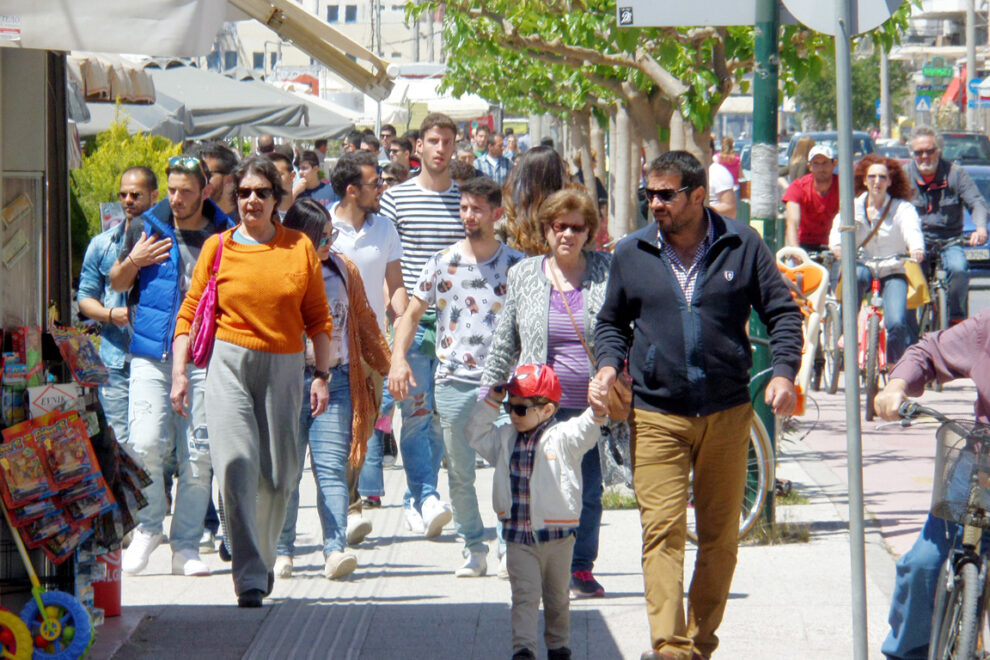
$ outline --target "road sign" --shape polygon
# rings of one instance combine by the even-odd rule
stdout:
[[[915,111],[919,113],[929,113],[931,110],[931,103],[928,97],[922,96],[916,96],[915,107]]]
[[[834,35],[836,30],[836,3],[843,0],[782,0],[783,4],[799,22],[821,33]],[[904,0],[851,0],[851,15],[850,34],[859,34],[874,29],[889,19],[895,10],[902,4]]]
[[[686,26],[702,25],[709,26],[732,26],[736,25],[753,26],[756,21],[756,0],[708,0],[702,3],[692,3],[660,2],[656,0],[617,0],[616,5],[617,23],[619,27]],[[794,18],[782,6],[780,14],[780,24],[795,24]]]
[[[980,93],[979,87],[982,82],[982,78],[973,78],[968,82],[967,86],[968,92],[970,96],[978,96]]]
[[[881,102],[879,99],[875,100],[875,115],[877,119],[881,119]]]

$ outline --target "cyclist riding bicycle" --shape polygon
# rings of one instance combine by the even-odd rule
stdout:
[[[960,165],[946,161],[941,156],[942,138],[933,128],[922,126],[913,131],[911,141],[913,160],[907,167],[912,201],[922,221],[923,232],[929,242],[959,237],[963,231],[963,207],[968,208],[976,228],[970,236],[970,246],[982,245],[987,239],[987,205],[971,177]],[[950,324],[966,318],[968,307],[969,268],[963,248],[958,244],[942,249],[942,260],[948,273],[948,310]]]
[[[892,370],[888,384],[877,397],[875,407],[878,415],[892,421],[899,419],[898,409],[907,398],[920,396],[924,391],[925,384],[933,380],[943,383],[962,378],[973,378],[977,392],[975,414],[978,422],[990,423],[990,309],[941,333],[927,335],[908,349]],[[951,548],[961,542],[962,526],[930,515],[912,547],[897,563],[895,584],[889,618],[891,629],[881,649],[889,660],[923,658],[927,656],[938,573]],[[984,548],[990,537],[984,536]]]
[[[921,262],[924,257],[924,240],[918,215],[910,200],[910,187],[904,171],[896,160],[873,153],[866,156],[857,164],[854,173],[855,189],[858,195],[854,203],[856,234],[855,242],[866,257],[879,258],[906,252],[916,261]],[[909,344],[909,328],[907,324],[907,297],[908,285],[902,260],[895,255],[878,263],[887,339],[887,363],[892,364],[900,358]],[[858,303],[862,300],[872,283],[872,273],[868,267],[860,263],[857,267],[857,281]],[[836,257],[840,257],[840,219],[837,215],[831,229],[829,244]]]

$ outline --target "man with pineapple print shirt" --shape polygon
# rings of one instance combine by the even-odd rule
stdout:
[[[487,548],[475,488],[475,453],[465,440],[465,426],[478,398],[484,363],[504,299],[509,268],[523,258],[523,254],[504,245],[495,238],[494,227],[502,215],[500,185],[486,177],[478,177],[461,184],[460,216],[466,238],[434,254],[425,264],[413,289],[408,308],[396,326],[388,388],[397,401],[404,399],[416,383],[406,358],[420,318],[434,304],[437,310],[437,360],[434,401],[441,421],[455,528],[464,545],[465,563],[454,572],[459,577],[481,577],[487,573]]]

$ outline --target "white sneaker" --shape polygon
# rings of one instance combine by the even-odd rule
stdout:
[[[280,579],[287,579],[292,577],[293,565],[293,557],[279,555],[276,560],[273,571],[276,577]]]
[[[485,576],[487,572],[487,557],[486,553],[471,553],[462,567],[458,568],[455,572],[455,577],[478,577]]]
[[[423,520],[426,528],[425,535],[426,538],[434,538],[441,534],[443,528],[452,518],[452,514],[450,506],[446,503],[442,501],[436,496],[432,496],[425,499],[422,505]]]
[[[199,545],[199,554],[211,554],[216,552],[216,537],[210,530],[204,529]]]
[[[147,566],[150,555],[163,541],[164,535],[160,533],[147,533],[135,528],[130,544],[123,554],[121,568],[124,573],[131,574],[137,574],[143,571]]]
[[[348,546],[355,546],[361,543],[371,532],[373,527],[371,521],[365,518],[360,514],[349,514],[347,518],[346,541]]]
[[[326,559],[324,575],[329,579],[338,579],[346,576],[352,573],[355,569],[357,565],[357,561],[356,557],[353,553],[334,551]]]
[[[186,549],[173,552],[172,561],[172,575],[199,576],[209,576],[211,572],[209,568],[201,559],[198,552],[194,549]]]
[[[426,527],[422,516],[414,507],[410,506],[404,508],[405,518],[407,528],[412,532],[416,534],[424,534],[426,531]]]
[[[509,574],[507,566],[507,555],[503,554],[500,558],[499,563],[499,567],[497,575],[498,579],[509,580]]]

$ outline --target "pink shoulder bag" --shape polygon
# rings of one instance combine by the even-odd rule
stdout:
[[[214,344],[217,314],[217,284],[216,279],[221,260],[224,236],[220,233],[218,247],[213,264],[211,276],[198,303],[189,333],[189,355],[196,367],[203,368],[208,365]]]

